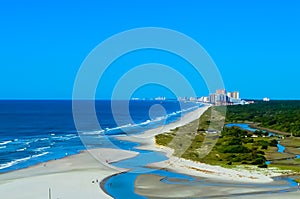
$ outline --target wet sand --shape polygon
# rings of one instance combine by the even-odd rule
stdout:
[[[213,179],[209,179],[201,178],[197,179],[202,183],[194,183],[182,182],[173,180],[174,184],[164,183],[164,176],[144,174],[139,176],[136,180],[135,185],[135,192],[146,197],[151,199],[162,198],[166,199],[185,198],[243,198],[247,199],[260,198],[299,198],[300,191],[293,189],[288,189],[283,182],[279,183],[263,184],[237,184],[233,181],[216,181]],[[288,193],[282,193],[282,190],[286,190],[295,191]],[[281,186],[273,187],[281,184]]]

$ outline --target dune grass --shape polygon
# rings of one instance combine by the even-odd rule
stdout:
[[[222,128],[224,117],[222,107],[210,107],[199,119],[181,127],[174,129],[169,132],[157,135],[156,137],[156,143],[174,149],[174,155],[183,158],[210,164],[223,166],[225,167],[237,165],[257,165],[260,167],[266,168],[268,166],[264,163],[268,160],[272,161],[271,165],[286,170],[290,170],[300,172],[300,159],[294,159],[295,154],[299,154],[300,149],[295,148],[300,146],[300,138],[294,137],[287,137],[284,139],[280,139],[277,137],[260,137],[250,138],[249,132],[233,127],[234,128],[225,128],[221,133],[217,129]],[[286,148],[286,153],[281,153],[277,152],[277,148],[270,143],[275,140],[280,141]]]

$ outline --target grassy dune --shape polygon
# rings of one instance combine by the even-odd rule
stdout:
[[[174,129],[170,132],[162,134],[156,136],[156,140],[157,144],[170,147],[174,149],[174,155],[184,158],[205,163],[224,166],[233,165],[256,165],[263,168],[269,167],[264,163],[267,161],[271,161],[271,166],[275,166],[281,169],[287,170],[286,169],[300,172],[300,159],[295,159],[295,155],[300,154],[300,138],[287,135],[275,137],[265,137],[262,132],[257,132],[260,137],[253,137],[253,132],[244,131],[236,127],[225,128],[221,131],[217,130],[222,128],[224,119],[224,109],[221,107],[211,107],[197,120],[179,128]],[[286,147],[285,153],[278,153],[276,145],[280,141],[281,145]]]

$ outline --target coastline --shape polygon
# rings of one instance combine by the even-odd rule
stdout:
[[[89,152],[94,151],[94,155],[105,153],[110,155],[111,159],[110,162],[116,162],[137,156],[136,152],[114,149],[94,149],[90,151],[83,151],[79,154],[74,155],[58,160],[54,160],[23,169],[2,174],[0,174],[0,192],[8,198],[42,198],[48,195],[49,188],[51,188],[52,196],[56,198],[99,198],[103,199],[107,198],[111,198],[105,190],[103,185],[107,179],[114,175],[128,171],[127,169],[115,169],[110,165],[109,167],[99,163]],[[213,180],[228,183],[233,181],[243,183],[269,183],[273,181],[271,177],[276,175],[272,172],[266,175],[266,173],[252,172],[246,170],[242,168],[238,171],[191,161],[172,156],[173,150],[169,148],[161,146],[155,144],[155,135],[161,133],[169,131],[175,128],[189,123],[199,118],[210,106],[203,106],[198,109],[188,113],[179,120],[170,124],[146,131],[143,133],[126,137],[120,136],[119,139],[140,143],[139,149],[158,151],[165,153],[168,158],[168,160],[152,164],[147,166],[154,168],[163,168],[175,172]],[[159,190],[163,188],[162,192],[167,189],[175,192],[177,188],[178,197],[185,197],[186,191],[186,186],[181,185],[175,186],[175,189],[164,183],[160,183],[161,178],[153,176],[143,184],[144,173],[136,179],[135,190],[138,194],[146,196],[153,197],[151,194],[159,194],[159,192],[154,192],[149,187]],[[193,194],[197,194],[198,187],[190,186],[189,191]],[[228,189],[230,193],[234,192],[230,184]],[[295,193],[286,193],[293,197]],[[264,192],[272,190],[264,188]],[[209,189],[203,192],[205,195]],[[17,187],[18,192],[14,191]],[[183,191],[181,194],[179,190]]]
[[[155,142],[155,135],[171,131],[171,130],[181,126],[183,126],[195,120],[199,119],[199,117],[211,106],[209,105],[204,105],[195,110],[190,112],[186,114],[177,121],[152,129],[150,129],[142,133],[128,136],[122,136],[116,137],[120,140],[123,140],[132,142],[136,142],[140,144],[140,146],[136,147],[137,149],[148,150],[157,151],[161,151],[160,147],[157,147],[156,143]]]
[[[24,198],[45,198],[49,193],[49,188],[51,191],[52,197],[59,198],[86,198],[87,196],[100,199],[111,198],[101,187],[101,182],[114,175],[128,171],[128,169],[114,168],[112,165],[106,166],[100,163],[94,157],[97,153],[101,154],[105,157],[110,156],[110,162],[116,162],[137,156],[136,152],[114,149],[102,149],[84,150],[79,153],[56,160],[52,160],[25,168],[0,174],[0,191],[5,197],[13,199]],[[202,106],[200,108],[184,115],[181,120],[173,122],[165,126],[152,129],[141,134],[149,136],[149,133],[157,132],[157,128],[164,132],[165,131],[184,125],[200,117],[200,115],[205,111]],[[18,192],[14,191],[16,189],[20,190]],[[77,192],[73,190],[81,190]],[[94,153],[93,156],[89,153]]]

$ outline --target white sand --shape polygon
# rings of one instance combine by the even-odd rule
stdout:
[[[52,199],[62,198],[79,199],[97,198],[101,199],[112,198],[105,194],[99,186],[99,183],[106,177],[114,174],[119,173],[120,169],[116,170],[105,166],[99,162],[86,151],[79,154],[71,156],[61,159],[41,164],[35,166],[20,170],[3,174],[0,175],[0,198],[19,199],[29,198],[33,199],[48,198],[49,187],[51,188]],[[110,154],[111,161],[118,161],[136,156],[137,152],[132,152],[113,149],[96,149],[91,151],[95,157]],[[98,178],[98,184],[96,181]]]
[[[202,163],[192,161],[172,156],[170,156],[168,160],[162,162],[150,164],[149,167],[160,168],[166,168],[166,169],[185,174],[214,179],[214,180],[221,181],[241,182],[246,183],[268,183],[274,180],[267,176],[256,171],[241,170],[237,171],[232,169],[229,169],[218,166],[214,166]],[[162,152],[167,150],[162,148]]]

